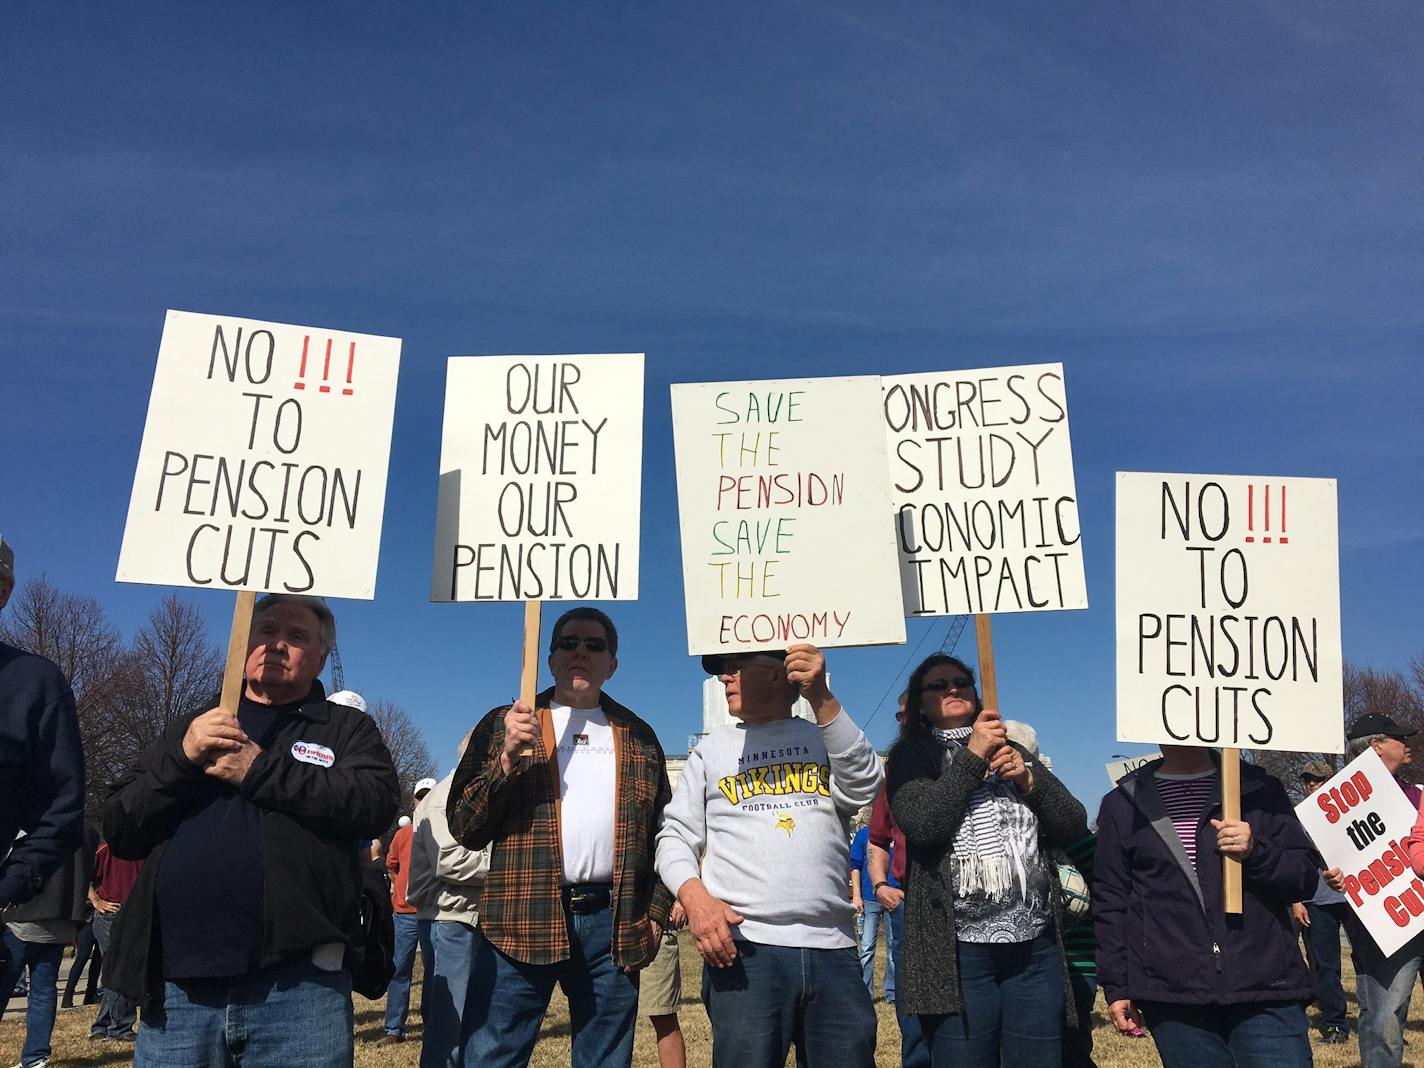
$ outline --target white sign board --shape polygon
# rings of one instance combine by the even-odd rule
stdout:
[[[401,339],[223,316],[169,311],[165,322],[116,577],[121,581],[370,599],[374,597]]]
[[[643,397],[643,354],[451,357],[448,362],[431,600],[435,601],[630,600],[638,597]]]
[[[1155,752],[1144,756],[1111,761],[1105,765],[1111,783],[1115,786],[1128,774],[1149,763],[1162,757],[1161,752]]]
[[[694,654],[786,647],[803,641],[824,647],[905,642],[905,628],[892,527],[880,409],[880,378],[864,377],[673,385],[671,392],[689,652]]]
[[[1336,483],[1330,479],[1134,473],[1117,473],[1116,531],[1117,737],[1122,741],[1342,753],[1343,749],[1342,682],[1338,571]]]
[[[882,379],[896,530],[905,608],[912,616],[1082,609],[1088,607],[1062,365],[1057,363],[892,376]]]
[[[1343,889],[1346,899],[1387,957],[1424,930],[1424,881],[1415,876],[1404,846],[1419,814],[1373,749],[1368,749],[1298,805],[1295,811],[1328,866],[1340,868],[1345,880]]]

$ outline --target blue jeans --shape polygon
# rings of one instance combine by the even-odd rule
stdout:
[[[941,1068],[993,1068],[1001,1063],[1018,1068],[1061,1068],[1065,1005],[1063,977],[1054,933],[1051,929],[1028,942],[997,944],[957,942],[958,972],[965,1011],[954,1015],[921,1015],[920,1020],[930,1051],[932,1064]]]
[[[878,900],[873,897],[864,901],[859,956],[863,980],[869,992],[874,998],[873,979],[875,952],[879,928],[883,926],[886,931],[887,953],[885,972],[882,984],[882,994],[885,1001],[892,1003],[895,999],[895,974],[894,951],[896,939],[895,927],[891,920],[901,909],[888,912]]]
[[[433,948],[431,938],[432,921],[418,918],[415,913],[393,913],[395,938],[394,947],[395,972],[387,988],[387,1004],[384,1025],[385,1033],[402,1038],[408,1013],[413,970],[417,946],[421,953],[424,977],[423,991],[428,991],[433,971]],[[422,1006],[422,1018],[425,1011]]]
[[[105,1036],[113,1038],[124,1038],[133,1036],[137,1019],[135,1002],[103,986],[100,999],[100,1008],[90,1029],[90,1036]],[[120,913],[104,914],[96,912],[92,921],[94,937],[100,954],[106,956],[109,950],[113,924]]]
[[[737,956],[730,967],[718,970],[704,964],[702,996],[713,1030],[713,1068],[782,1068],[792,1043],[797,1047],[799,1068],[874,1068],[877,1020],[871,999],[861,977],[856,949],[806,949],[736,941]]]
[[[1417,937],[1388,957],[1384,956],[1373,939],[1352,915],[1347,925],[1353,948],[1357,974],[1357,993],[1360,1009],[1358,1036],[1362,1068],[1400,1068],[1403,1055],[1403,1030],[1407,1017],[1412,988],[1419,973],[1424,946],[1424,936]]]
[[[1347,1028],[1346,999],[1341,979],[1340,931],[1350,910],[1348,903],[1340,903],[1321,906],[1307,902],[1306,907],[1310,925],[1306,930],[1308,954],[1318,989],[1317,1003],[1321,1013],[1321,1026]]]
[[[1092,1055],[1093,1045],[1092,1028],[1093,1024],[1092,1015],[1097,989],[1096,975],[1090,976],[1070,967],[1069,977],[1078,1027],[1065,1030],[1063,1040],[1063,1068],[1096,1068]]]
[[[1173,1005],[1161,1003],[1137,1003],[1154,1040],[1164,1068],[1309,1068],[1313,1062],[1306,1013],[1300,1004]]]
[[[350,1068],[354,1057],[352,991],[350,975],[343,970],[328,973],[304,957],[232,979],[193,979],[164,982],[162,1002],[143,1011],[134,1056],[134,1068],[235,1068],[237,1064],[289,1068]]]
[[[896,1016],[901,1036],[901,1068],[930,1068],[930,1056],[918,1015],[901,1013],[897,1000]],[[905,909],[903,905],[889,913],[889,955],[894,966],[898,969],[902,943]]]
[[[571,1068],[626,1068],[631,1064],[638,997],[638,976],[625,974],[612,958],[612,911],[606,908],[592,913],[565,913],[570,942],[570,958],[551,965],[533,965],[513,960],[481,937],[475,980],[480,992],[476,1024],[466,1045],[464,1065],[470,1068],[522,1068],[528,1063],[556,983],[569,1002],[572,1035]]]
[[[472,983],[476,960],[483,940],[474,927],[458,921],[434,921],[430,930],[434,959],[432,970],[427,975],[422,995],[423,1031],[419,1068],[462,1068],[465,1063],[465,1044],[475,1015],[471,1003],[476,993]]]
[[[6,927],[3,937],[9,963],[0,979],[0,1018],[4,1012],[21,973],[26,966],[30,968],[25,1037],[19,1063],[26,1066],[46,1060],[51,1053],[51,1039],[57,1012],[58,975],[64,948],[63,944],[46,944],[23,942]]]

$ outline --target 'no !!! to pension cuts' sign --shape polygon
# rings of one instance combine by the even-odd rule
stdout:
[[[1343,750],[1342,684],[1335,482],[1327,478],[1117,473],[1116,605],[1118,741],[1339,753]]]
[[[644,359],[642,354],[451,357],[448,363],[431,599],[436,602],[637,599],[638,591]]]
[[[912,615],[965,614],[1081,609],[1088,606],[1062,364],[1042,364],[882,377],[896,533],[906,611]]]
[[[120,581],[359,598],[374,598],[401,340],[394,338],[222,316],[169,311],[165,322],[116,576]]]
[[[1300,803],[1295,811],[1328,866],[1341,869],[1347,901],[1387,957],[1424,930],[1424,882],[1414,873],[1404,844],[1420,814],[1371,747]]]
[[[878,377],[862,377],[672,385],[671,392],[689,653],[695,654],[781,648],[806,641],[823,647],[904,642],[905,626],[891,522]]]

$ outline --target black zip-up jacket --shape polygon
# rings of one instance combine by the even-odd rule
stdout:
[[[1196,830],[1200,872],[1189,861],[1157,791],[1155,773],[1164,763],[1159,759],[1131,773],[1103,800],[1100,814],[1091,903],[1097,936],[1098,979],[1107,1003],[1123,999],[1197,1005],[1308,1001],[1314,997],[1314,986],[1300,952],[1289,913],[1291,904],[1314,895],[1319,875],[1316,853],[1278,780],[1253,765],[1241,764],[1241,818],[1252,827],[1253,847],[1243,864],[1243,913],[1228,916],[1223,909],[1222,865],[1210,819],[1220,817],[1220,786]]]
[[[363,712],[327,701],[319,682],[301,707],[279,718],[262,753],[256,757],[239,791],[261,810],[261,844],[263,861],[262,936],[258,965],[263,968],[310,952],[318,945],[340,942],[355,950],[360,941],[358,841],[376,837],[394,821],[399,807],[399,786],[392,759],[374,722]],[[150,995],[162,995],[162,952],[155,917],[156,891],[166,845],[191,808],[191,799],[206,774],[182,753],[182,740],[197,711],[174,722],[129,773],[111,786],[104,810],[104,831],[112,854],[123,859],[146,860],[133,891],[115,925],[103,975],[105,987],[146,1004]],[[335,759],[330,767],[296,760],[290,751],[298,741],[331,749]],[[193,907],[213,910],[214,922],[221,922],[221,902],[193,902]]]

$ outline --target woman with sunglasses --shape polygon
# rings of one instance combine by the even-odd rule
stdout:
[[[1084,808],[1037,759],[1008,740],[997,711],[983,709],[971,671],[962,661],[936,653],[916,667],[908,683],[907,715],[886,767],[890,807],[908,845],[902,971],[896,982],[901,1011],[917,1013],[935,1066],[1059,1068],[1063,1028],[1073,1024],[1062,945],[1061,896],[1056,867],[1048,858],[1050,847],[1067,847],[1088,834]]]

